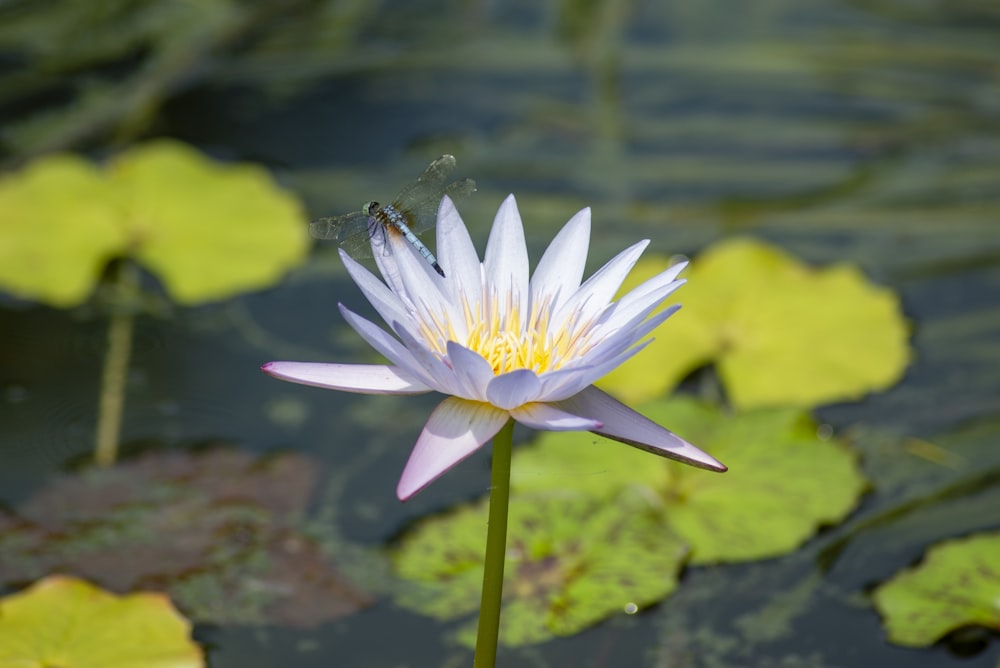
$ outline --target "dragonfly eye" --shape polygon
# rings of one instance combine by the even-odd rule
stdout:
[[[370,201],[365,207],[365,210],[368,215],[373,215],[379,211],[381,207],[379,203],[374,201]]]

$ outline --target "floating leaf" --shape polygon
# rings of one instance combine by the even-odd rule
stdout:
[[[174,608],[167,597],[161,594],[145,593],[118,596],[100,589],[84,581],[64,576],[50,576],[23,591],[0,600],[0,665],[8,667],[109,668],[199,668],[205,665],[201,650],[190,638],[191,625]]]
[[[61,155],[41,159],[19,172],[0,180],[0,286],[18,296],[40,300],[61,307],[77,304],[86,299],[106,263],[127,245],[127,232],[121,224],[119,208],[115,204],[112,188],[89,162],[75,156]]]
[[[686,273],[689,282],[674,299],[687,305],[655,334],[656,340],[639,356],[611,373],[600,385],[631,402],[663,395],[694,369],[714,360],[732,404],[740,409],[768,406],[810,407],[839,400],[856,399],[869,392],[886,389],[898,381],[908,363],[907,328],[895,293],[869,283],[857,268],[846,264],[820,269],[808,268],[773,246],[746,238],[719,242],[700,256]],[[636,283],[666,268],[666,261],[646,260],[630,279]]]
[[[512,470],[512,485],[517,493],[533,493],[543,489],[562,489],[600,499],[611,499],[630,487],[657,501],[665,524],[690,545],[693,564],[752,560],[787,553],[805,541],[819,526],[840,521],[855,505],[866,483],[850,450],[817,437],[817,427],[808,415],[797,409],[765,409],[729,416],[693,400],[680,397],[644,406],[643,413],[727,462],[729,469],[723,476],[652,457],[647,453],[584,434],[569,432],[543,434],[535,447],[521,450],[515,455]]]
[[[651,605],[671,593],[686,550],[642,499],[624,499],[620,504],[600,504],[579,495],[559,495],[516,496],[511,502],[503,616],[501,620],[501,643],[513,646],[535,643],[577,632],[605,618]],[[406,536],[394,556],[397,572],[414,584],[399,595],[400,604],[444,620],[472,614],[478,607],[488,506],[483,502],[424,522]],[[470,646],[475,645],[475,624],[468,624],[458,631],[458,641]]]
[[[277,189],[267,172],[253,165],[226,165],[210,161],[191,148],[175,142],[160,141],[127,151],[112,163],[111,177],[128,199],[129,225],[133,238],[138,240],[134,255],[163,280],[170,295],[179,302],[187,304],[224,298],[240,292],[262,288],[277,282],[284,272],[302,260],[308,247],[306,229],[298,203],[291,195]]]
[[[248,165],[227,165],[211,162],[193,149],[176,142],[157,141],[120,154],[104,172],[76,156],[62,155],[43,158],[0,182],[0,286],[21,297],[40,300],[62,307],[78,304],[87,298],[108,261],[115,257],[133,257],[158,275],[175,301],[187,304],[219,299],[275,283],[282,273],[301,261],[308,247],[305,224],[298,204],[291,195],[277,188],[263,169]]]
[[[929,646],[950,632],[967,625],[979,625],[1000,631],[1000,533],[987,533],[945,542],[931,548],[920,566],[901,572],[874,592],[875,605],[883,617],[890,641],[903,646],[918,647]]]
[[[18,509],[18,515],[0,515],[0,581],[26,580],[54,571],[84,576],[119,592],[141,588],[167,591],[188,614],[200,621],[248,624],[263,622],[291,626],[310,626],[347,616],[370,603],[370,597],[343,577],[311,533],[298,528],[317,481],[318,466],[306,457],[288,454],[262,459],[240,451],[216,449],[195,455],[184,452],[151,453],[109,469],[98,469],[57,478]]]

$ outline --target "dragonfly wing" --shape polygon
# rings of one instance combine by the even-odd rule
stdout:
[[[317,219],[310,224],[310,235],[318,239],[335,240],[351,257],[370,257],[372,253],[370,241],[372,235],[374,223],[369,215],[361,211],[357,211],[344,215]]]
[[[469,195],[476,191],[476,185],[474,180],[466,178],[451,183],[436,191],[428,193],[424,201],[416,203],[409,209],[404,209],[411,229],[416,235],[434,227],[436,223],[438,210],[442,196],[447,195],[453,199]]]
[[[435,225],[439,205],[442,197],[446,194],[452,197],[459,197],[475,192],[475,181],[466,178],[446,184],[447,177],[455,168],[455,158],[450,155],[445,155],[431,163],[419,179],[404,189],[393,202],[393,207],[404,215],[411,230],[416,234],[422,233]]]
[[[432,162],[416,180],[402,189],[392,202],[398,210],[411,208],[412,204],[427,199],[428,194],[441,191],[449,174],[454,170],[456,163],[454,156],[444,155]]]

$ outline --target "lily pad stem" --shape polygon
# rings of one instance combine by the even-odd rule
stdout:
[[[505,559],[509,501],[513,422],[509,420],[493,439],[490,499],[482,595],[474,663],[474,668],[494,668],[496,661]]]
[[[95,449],[95,461],[101,467],[112,466],[116,461],[119,445],[128,367],[131,350],[134,315],[133,305],[138,286],[136,265],[127,260],[121,260],[116,266],[115,287],[118,298],[110,318],[100,391]]]

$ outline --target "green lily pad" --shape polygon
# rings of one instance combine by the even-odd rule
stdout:
[[[205,665],[201,650],[190,638],[191,624],[178,613],[163,594],[145,593],[117,596],[78,579],[62,576],[50,576],[23,591],[0,600],[0,666],[34,668],[54,667],[65,668],[199,668]]]
[[[987,533],[945,542],[932,547],[921,564],[914,568],[903,571],[874,591],[875,604],[881,615],[891,642],[908,647],[923,647],[931,645],[950,632],[967,625],[978,625],[1000,631],[1000,533]]]
[[[855,506],[866,485],[853,453],[838,443],[818,437],[816,424],[800,409],[764,409],[727,416],[712,407],[685,397],[644,405],[641,412],[726,462],[730,470],[723,475],[698,470],[585,434],[571,432],[545,433],[534,447],[517,451],[512,466],[512,485],[517,493],[534,493],[542,489],[561,489],[599,499],[612,498],[629,488],[655,500],[664,522],[691,547],[691,563],[699,564],[753,560],[789,553],[810,537],[819,526],[840,522]]]
[[[0,182],[0,286],[16,295],[64,307],[79,304],[89,296],[108,261],[116,257],[132,257],[161,278],[169,295],[179,303],[189,304],[220,299],[273,284],[288,270],[303,259],[309,245],[300,204],[288,193],[278,188],[263,169],[249,165],[226,165],[209,160],[191,148],[177,142],[162,140],[134,148],[118,156],[103,170],[69,154],[42,158]]]
[[[674,590],[686,549],[643,499],[632,497],[615,504],[595,503],[586,497],[570,494],[538,495],[513,498],[511,504],[500,640],[504,645],[520,646],[572,634],[613,615],[633,612],[664,598]],[[483,502],[422,522],[405,537],[393,557],[398,574],[411,582],[398,596],[401,605],[441,619],[455,619],[478,610],[488,507]],[[476,636],[475,621],[458,629],[457,641],[474,647]]]
[[[769,406],[812,407],[826,403],[857,398],[890,387],[900,379],[909,361],[908,332],[897,295],[888,289],[871,284],[855,266],[843,264],[819,270],[807,267],[774,246],[750,239],[733,239],[716,244],[696,259],[685,275],[690,280],[671,301],[686,306],[655,333],[656,340],[639,355],[606,377],[599,385],[631,403],[663,395],[694,369],[714,361],[732,405],[741,409]],[[667,268],[668,260],[649,259],[638,265],[627,288]]]

